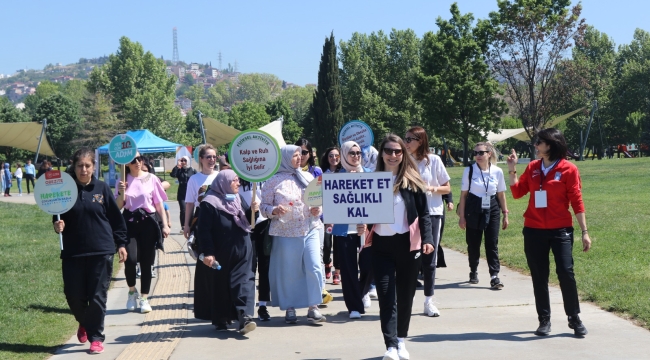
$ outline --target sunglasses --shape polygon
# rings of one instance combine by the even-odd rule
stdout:
[[[351,151],[347,154],[350,156],[361,156],[362,152],[360,151]]]
[[[309,151],[307,150],[303,150],[302,149],[301,154],[304,156],[309,154]]]
[[[217,159],[217,156],[215,155],[206,155],[208,156],[203,156],[203,158],[208,159]]]
[[[541,139],[538,139],[535,143],[535,145],[539,145],[543,143],[545,143],[545,141]]]
[[[340,158],[340,155],[333,154],[329,154],[328,157],[332,159],[336,159]]]
[[[143,160],[144,160],[142,156],[138,156],[134,158],[130,163],[131,164],[136,164],[136,162],[143,162]]]
[[[411,143],[413,141],[418,141],[421,139],[414,137],[406,137],[405,139],[406,143]]]
[[[400,149],[394,149],[384,148],[383,151],[385,154],[389,156],[394,154],[396,156],[401,156],[402,154],[402,150]]]
[[[187,162],[187,160],[183,159],[179,160],[182,162]]]
[[[482,156],[489,152],[490,151],[474,151],[473,154],[475,156]]]

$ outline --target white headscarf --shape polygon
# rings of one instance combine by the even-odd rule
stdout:
[[[354,141],[348,141],[343,143],[341,147],[341,164],[346,171],[347,172],[353,172],[351,171],[359,172],[363,172],[363,168],[361,165],[361,157],[359,158],[360,162],[356,167],[348,163],[347,158],[349,153],[355,145],[361,152],[361,147]]]

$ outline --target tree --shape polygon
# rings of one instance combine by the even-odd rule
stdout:
[[[270,117],[271,121],[275,120],[282,116],[283,120],[282,133],[283,137],[287,143],[295,143],[300,137],[303,131],[302,127],[298,124],[293,116],[293,113],[288,104],[288,103],[281,99],[277,99],[269,102],[265,105],[266,112]]]
[[[250,74],[243,74],[239,76],[239,87],[237,91],[237,100],[250,101],[257,103],[263,104],[269,101],[278,95],[281,90],[281,86],[282,82],[275,75],[267,74],[252,73]]]
[[[65,83],[61,88],[61,92],[69,98],[77,103],[81,104],[84,99],[88,96],[87,91],[86,85],[86,81],[82,80],[73,79]]]
[[[229,114],[229,126],[233,127],[239,130],[257,129],[269,123],[271,119],[267,113],[264,105],[252,102],[253,101],[245,101],[243,103],[233,106]]]
[[[288,104],[292,112],[293,119],[297,122],[301,122],[309,111],[309,108],[311,104],[316,87],[312,85],[304,87],[296,86],[285,89],[280,95],[279,98]]]
[[[116,54],[111,54],[107,62],[101,67],[97,67],[91,72],[88,88],[91,93],[102,92],[110,96],[116,113],[125,123],[126,129],[148,129],[158,136],[178,142],[183,142],[185,136],[184,129],[184,121],[178,109],[174,107],[176,77],[166,75],[166,68],[164,62],[149,52],[145,53],[141,44],[137,42],[132,42],[126,37],[121,37],[120,46]]]
[[[426,121],[439,134],[454,137],[462,142],[465,156],[464,161],[465,165],[469,165],[468,150],[470,138],[481,139],[488,131],[495,131],[499,128],[500,117],[506,110],[506,103],[494,95],[500,94],[499,82],[492,75],[483,55],[486,45],[485,40],[472,25],[474,18],[471,12],[462,16],[455,2],[451,7],[451,20],[444,20],[440,17],[435,21],[439,28],[437,33],[428,32],[424,35],[421,59],[421,75],[418,82],[420,100],[422,104]]]
[[[46,131],[47,137],[57,157],[61,159],[69,159],[76,150],[72,140],[76,138],[82,123],[79,113],[79,105],[61,93],[56,93],[41,101],[36,111],[36,119],[40,120],[47,118],[47,129]]]
[[[44,81],[39,84],[36,88],[35,93],[26,97],[24,101],[25,105],[25,109],[30,117],[34,117],[36,113],[36,110],[42,101],[46,98],[52,95],[57,93],[61,90],[61,86],[59,84],[48,81]]]
[[[322,150],[333,145],[338,144],[338,133],[343,124],[343,120],[342,101],[339,81],[339,72],[335,39],[332,31],[329,39],[325,38],[318,75],[318,84],[317,89],[314,95],[311,108],[313,137],[312,142],[317,149]]]
[[[188,91],[184,94],[188,99],[192,100],[193,103],[201,101],[205,93],[205,90],[203,84],[198,83],[200,84],[195,84],[189,87]]]
[[[583,19],[579,19],[582,8],[580,3],[569,10],[570,0],[498,0],[499,11],[490,13],[489,20],[479,21],[478,27],[485,36],[489,38],[491,47],[485,49],[490,66],[500,80],[506,83],[506,92],[513,104],[517,115],[522,121],[531,140],[555,115],[561,115],[556,106],[549,101],[557,85],[556,78],[557,65],[573,43],[581,43],[586,26]]]
[[[360,119],[369,124],[376,136],[376,142],[381,141],[381,135],[391,131],[401,135],[411,126],[422,123],[422,107],[416,99],[417,90],[416,85],[420,70],[420,51],[421,41],[412,30],[393,30],[387,35],[382,31],[370,35],[354,33],[348,42],[340,41],[341,75],[341,90],[343,98],[343,111],[346,119]]]
[[[198,110],[203,114],[203,119],[210,118],[225,124],[228,124],[228,114],[224,112],[221,107],[212,107],[208,102],[198,102],[193,104],[193,107],[191,112],[187,114],[186,121],[186,127],[185,131],[187,135],[187,139],[183,144],[194,145],[198,145],[203,143],[199,119],[198,118]]]
[[[91,148],[96,148],[109,142],[113,137],[119,133],[125,132],[124,123],[117,115],[114,111],[110,97],[100,92],[92,94],[88,92],[81,101],[81,115],[83,118],[83,124],[78,133],[78,138],[72,141],[73,144],[78,145],[87,146]]]

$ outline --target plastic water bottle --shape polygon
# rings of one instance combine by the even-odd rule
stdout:
[[[221,265],[215,260],[212,265],[211,267],[216,270],[220,270],[221,269]],[[199,260],[202,261],[204,260],[204,255],[202,252],[199,256]]]
[[[278,219],[281,223],[285,223],[289,220],[292,220],[293,218],[293,202],[289,202],[287,206],[288,208],[284,215],[279,216]]]

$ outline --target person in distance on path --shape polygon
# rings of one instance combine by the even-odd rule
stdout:
[[[91,344],[89,352],[93,354],[104,352],[103,343],[105,339],[103,332],[106,309],[107,293],[113,269],[113,256],[118,248],[119,262],[123,263],[126,259],[127,230],[125,222],[108,185],[94,177],[94,151],[88,148],[82,148],[75,152],[72,165],[74,169],[72,176],[76,182],[78,194],[77,200],[72,209],[60,216],[61,220],[57,222],[57,217],[53,216],[54,231],[63,235],[63,248],[61,252],[64,293],[71,311],[79,325],[77,332],[77,338],[82,344],[90,340]]]
[[[539,324],[536,335],[545,336],[551,332],[551,311],[548,287],[549,269],[549,251],[553,252],[569,328],[573,329],[576,336],[586,336],[587,330],[579,317],[580,309],[576,282],[573,269],[574,263],[572,253],[574,238],[574,229],[569,207],[571,205],[581,230],[582,251],[587,252],[591,247],[591,240],[588,233],[585,214],[585,207],[582,199],[580,174],[576,165],[564,159],[567,152],[566,140],[559,130],[551,128],[539,131],[535,145],[538,159],[529,163],[518,179],[516,168],[518,159],[514,149],[507,159],[510,187],[514,198],[518,199],[530,193],[528,206],[524,214],[524,249],[531,275]]]
[[[421,266],[422,255],[429,255],[434,251],[431,224],[426,195],[427,187],[422,179],[414,162],[406,153],[407,149],[402,139],[394,134],[388,134],[383,140],[380,146],[376,171],[392,172],[394,189],[393,207],[395,224],[376,224],[371,228],[372,238],[371,243],[372,258],[371,263],[376,283],[380,312],[380,321],[386,349],[383,360],[410,359],[404,341],[408,334],[417,279],[417,274]],[[366,225],[357,225],[358,232],[363,233],[366,229]],[[370,243],[370,236],[366,236],[366,241]],[[418,228],[420,236],[416,236]]]

